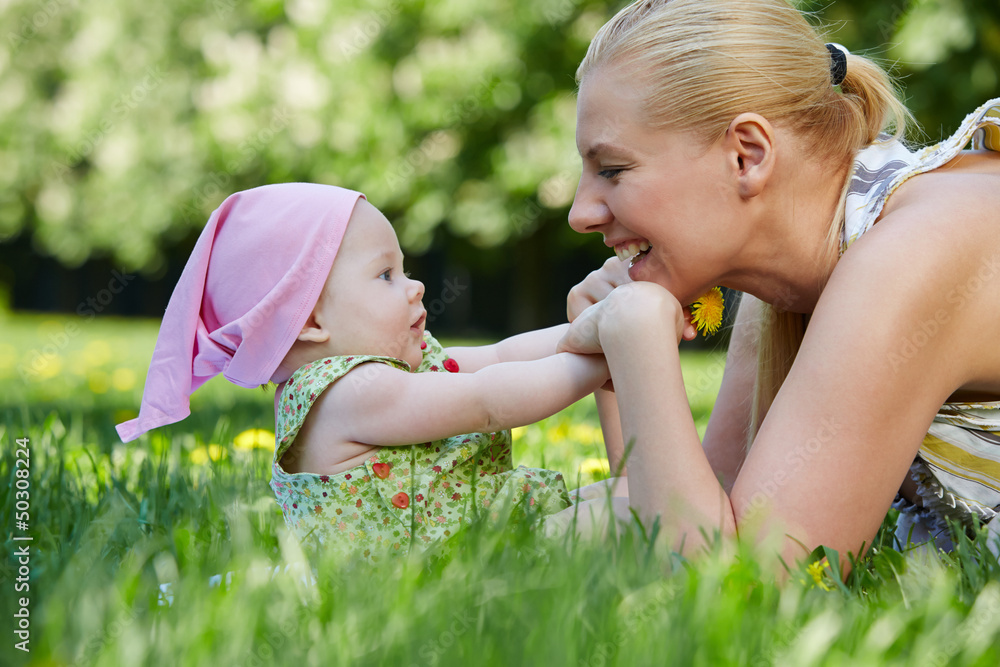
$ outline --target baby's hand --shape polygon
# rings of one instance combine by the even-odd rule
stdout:
[[[681,307],[674,296],[657,284],[645,282],[634,282],[613,290],[607,297],[584,310],[571,324],[569,329],[557,346],[557,350],[585,354],[592,354],[604,351],[601,336],[602,331],[612,334],[612,339],[639,335],[670,336],[669,323],[665,322],[648,322],[648,318],[662,309],[674,314],[667,320],[674,325],[676,341],[691,340],[698,334],[692,322],[689,309]]]
[[[574,322],[581,313],[594,304],[599,302],[608,296],[615,287],[632,281],[628,275],[628,262],[620,260],[614,256],[607,259],[600,269],[593,271],[582,281],[571,289],[567,297],[567,316],[569,322]]]
[[[573,319],[568,330],[556,347],[556,352],[569,352],[581,354],[598,354],[603,352],[599,338],[600,327],[599,322],[603,314],[602,309],[606,302],[600,301],[586,308]]]

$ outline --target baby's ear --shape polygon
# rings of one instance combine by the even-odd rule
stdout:
[[[297,338],[298,341],[320,343],[328,341],[330,337],[329,331],[320,326],[316,319],[315,313],[311,313],[304,325]]]

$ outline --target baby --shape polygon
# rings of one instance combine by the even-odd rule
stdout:
[[[511,511],[553,514],[572,507],[562,476],[552,471],[512,466],[510,429],[548,417],[600,387],[610,378],[604,356],[554,353],[567,325],[522,334],[489,346],[444,348],[424,329],[423,285],[403,272],[403,256],[390,222],[359,193],[331,186],[295,183],[265,186],[232,195],[211,215],[168,304],[152,361],[138,418],[117,426],[126,443],[148,430],[187,417],[190,393],[219,372],[236,384],[249,388],[276,381],[276,444],[271,483],[288,525],[296,535],[348,555],[373,560],[441,543],[479,514],[494,520]]]

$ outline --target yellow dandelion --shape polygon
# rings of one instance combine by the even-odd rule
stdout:
[[[117,390],[122,392],[131,390],[136,385],[136,374],[132,369],[121,367],[114,370],[111,375],[111,385]]]
[[[95,340],[88,343],[83,350],[83,358],[86,365],[91,368],[100,367],[112,359],[113,353],[111,346],[105,340]]]
[[[566,440],[569,434],[570,425],[568,421],[561,421],[561,422],[546,429],[546,437],[549,442],[560,442]]]
[[[88,386],[91,392],[95,394],[104,394],[110,389],[110,377],[108,373],[99,370],[97,371],[92,371],[88,373]]]
[[[31,372],[33,378],[41,380],[46,380],[56,376],[62,371],[62,358],[58,355],[50,356],[36,356],[25,363],[25,368]]]
[[[189,455],[190,462],[196,465],[204,465],[211,461],[218,461],[224,456],[225,450],[223,447],[217,444],[210,444],[207,446],[199,446],[192,450]]]
[[[234,438],[234,447],[238,450],[266,449],[274,451],[275,446],[275,433],[265,429],[255,428],[243,431]]]
[[[824,577],[825,573],[825,569],[829,569],[829,562],[824,559],[813,562],[807,566],[807,572],[812,578],[814,582],[814,585],[819,587],[826,591],[832,590],[831,586],[827,584]]]
[[[592,457],[584,460],[580,465],[580,469],[581,473],[591,475],[599,473],[609,474],[610,470],[609,463],[607,458],[600,458]]]
[[[569,429],[569,439],[573,442],[579,444],[603,444],[603,435],[601,429],[593,424],[580,422],[571,425]]]
[[[716,333],[721,326],[724,308],[724,299],[720,287],[713,287],[690,305],[691,319],[697,330],[704,335],[710,335]]]

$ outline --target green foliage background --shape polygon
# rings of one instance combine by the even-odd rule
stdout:
[[[92,288],[52,301],[24,286],[43,279],[37,266],[62,266],[61,283],[114,266],[155,282],[176,275],[207,216],[229,192],[270,182],[298,180],[332,183],[361,190],[395,222],[404,248],[429,280],[428,295],[435,294],[434,278],[465,275],[507,297],[501,316],[516,329],[542,324],[570,285],[608,254],[598,239],[573,234],[564,224],[579,172],[574,140],[574,71],[596,29],[623,3],[591,0],[416,1],[412,0],[274,0],[148,3],[127,0],[83,4],[65,0],[0,3],[0,265],[0,280],[19,307],[72,309]],[[832,30],[831,38],[892,65],[925,132],[924,140],[937,140],[952,130],[966,113],[997,92],[1000,63],[1000,3],[975,0],[835,1],[801,3]],[[161,312],[167,292],[161,289],[143,300],[153,302],[147,313]],[[121,312],[144,312],[123,302],[113,307]]]

